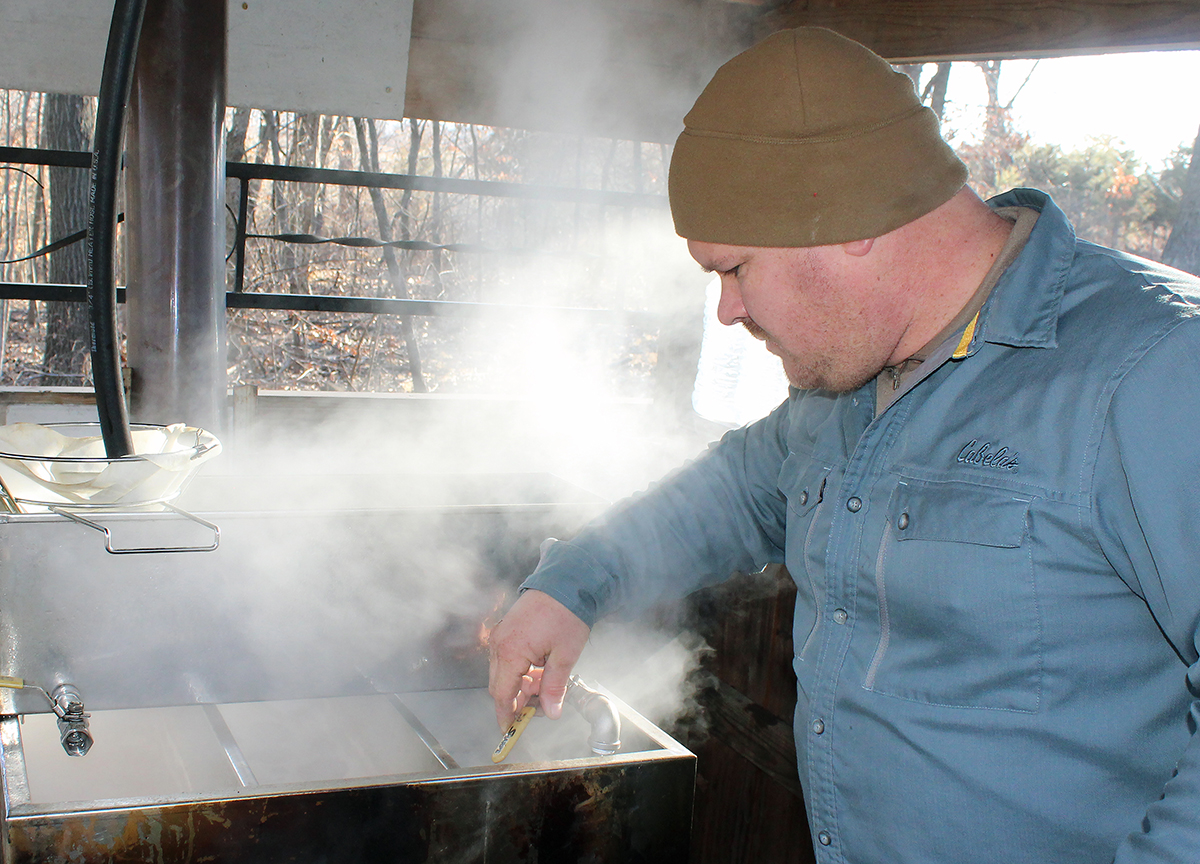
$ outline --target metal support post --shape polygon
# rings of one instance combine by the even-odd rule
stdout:
[[[185,422],[220,434],[224,429],[226,401],[224,155],[223,125],[226,99],[226,0],[151,0],[147,5],[130,107],[126,180],[128,301],[127,305],[128,363],[132,370],[131,415],[139,422],[164,423]]]

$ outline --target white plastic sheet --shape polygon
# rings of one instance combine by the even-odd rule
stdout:
[[[135,428],[131,431],[134,454],[118,459],[107,459],[103,442],[99,436],[76,437],[52,428],[26,422],[0,426],[0,481],[22,512],[37,511],[50,504],[85,507],[137,506],[171,500],[178,495],[199,466],[220,452],[220,442],[209,432],[182,424],[159,427]]]

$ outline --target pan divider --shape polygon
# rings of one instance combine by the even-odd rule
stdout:
[[[448,770],[460,770],[460,766],[433,734],[403,702],[399,695],[393,693],[388,696],[390,702],[401,715],[442,766]]]
[[[203,707],[207,718],[220,744],[223,748],[239,780],[243,787],[251,787],[259,785],[252,770],[241,749],[216,705],[211,703],[205,703]]]

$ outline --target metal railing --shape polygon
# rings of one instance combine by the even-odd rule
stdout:
[[[569,312],[639,318],[646,314],[599,308],[532,306],[432,300],[254,292],[244,292],[246,240],[254,239],[305,244],[333,244],[351,247],[475,253],[528,252],[532,250],[502,250],[479,244],[439,244],[418,240],[385,241],[367,237],[320,237],[308,234],[257,234],[247,231],[250,181],[262,180],[433,192],[630,208],[665,209],[669,205],[663,195],[522,184],[509,182],[312,168],[238,162],[226,162],[226,178],[239,182],[234,244],[230,253],[234,264],[234,289],[226,293],[226,308],[385,314],[407,316],[471,315],[486,312]],[[86,169],[91,166],[91,152],[5,147],[0,147],[0,162]],[[87,302],[85,285],[0,282],[0,299]],[[39,257],[86,238],[86,229],[54,241],[15,261]],[[118,289],[118,302],[124,302],[125,289]]]

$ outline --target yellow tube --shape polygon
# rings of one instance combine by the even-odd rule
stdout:
[[[505,759],[514,746],[535,713],[536,709],[530,705],[523,709],[504,734],[498,746],[492,756],[493,763],[499,763]]]
[[[6,676],[0,676],[0,688],[19,689],[23,689],[26,685],[24,679]]]

